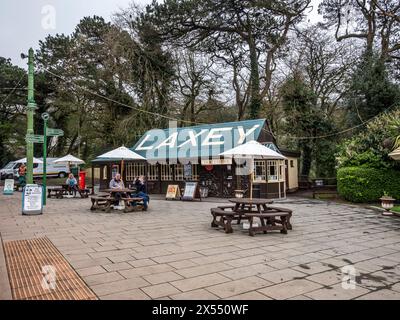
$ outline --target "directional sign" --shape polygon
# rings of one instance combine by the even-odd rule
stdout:
[[[47,128],[47,136],[63,136],[64,134],[63,130],[59,129],[49,128]]]
[[[44,141],[44,136],[42,135],[27,134],[25,138],[26,143],[27,142],[38,143],[43,143]]]

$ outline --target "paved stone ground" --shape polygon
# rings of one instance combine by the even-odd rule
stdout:
[[[151,200],[149,212],[119,213],[102,213],[89,211],[90,199],[50,199],[42,216],[24,216],[20,214],[21,192],[10,196],[0,195],[0,233],[3,241],[47,236],[55,245],[94,292],[102,299],[400,299],[400,219],[395,217],[384,217],[373,211],[357,207],[292,197],[280,205],[293,209],[293,229],[285,236],[276,231],[251,237],[237,227],[232,235],[210,228],[211,216],[208,210],[218,204],[214,202],[188,202]],[[347,265],[354,266],[357,272],[355,289],[343,289],[341,284],[343,276],[340,268]],[[5,276],[4,268],[0,268],[1,276]]]

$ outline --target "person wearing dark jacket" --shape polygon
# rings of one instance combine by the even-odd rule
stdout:
[[[144,209],[145,210],[147,210],[149,199],[149,197],[147,193],[145,181],[145,177],[143,176],[139,176],[135,181],[136,194],[133,196],[138,197],[143,199]]]

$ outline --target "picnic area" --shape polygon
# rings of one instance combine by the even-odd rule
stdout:
[[[28,216],[20,214],[21,193],[17,192],[10,196],[0,195],[1,206],[0,211],[0,231],[3,243],[12,248],[11,244],[28,239],[44,239],[43,243],[51,243],[76,274],[74,279],[82,279],[88,288],[78,297],[92,299],[344,299],[400,299],[400,241],[398,237],[400,219],[393,217],[385,217],[372,210],[360,207],[297,197],[293,197],[266,205],[286,208],[293,211],[291,219],[292,230],[285,234],[275,230],[257,233],[254,237],[249,237],[249,230],[243,228],[243,223],[232,223],[233,233],[225,233],[224,229],[210,227],[212,208],[229,206],[223,210],[232,210],[233,203],[223,199],[209,199],[200,201],[167,201],[162,197],[153,196],[148,211],[125,212],[121,210],[113,210],[108,213],[102,210],[90,211],[90,198],[75,198],[49,199],[44,215]],[[352,265],[356,269],[355,289],[344,289],[342,285],[343,277],[342,267]],[[14,288],[8,290],[9,299],[18,292],[25,299],[50,298],[42,294],[35,295],[34,291],[19,291]],[[0,258],[2,284],[8,282],[4,256]],[[3,300],[8,291],[2,289]]]

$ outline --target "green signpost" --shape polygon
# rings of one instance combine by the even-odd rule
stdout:
[[[63,130],[59,129],[49,128],[47,128],[47,136],[63,136],[64,134]]]
[[[34,133],[33,127],[34,111],[36,108],[36,104],[34,98],[34,51],[30,47],[28,57],[28,86],[27,121],[27,135],[33,135]],[[27,167],[26,180],[27,184],[33,184],[33,145],[34,141],[30,141],[28,138],[26,148]],[[21,57],[26,57],[25,55],[21,55]]]
[[[25,141],[28,143],[44,143],[44,136],[42,135],[27,134],[25,137]]]

